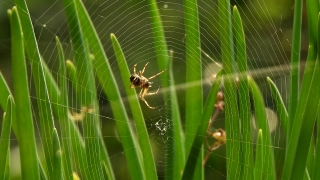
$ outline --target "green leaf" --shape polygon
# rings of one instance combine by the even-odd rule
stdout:
[[[226,148],[227,170],[227,179],[237,179],[242,173],[240,161],[241,153],[240,155],[241,147],[240,124],[239,114],[238,110],[237,101],[237,93],[235,79],[234,75],[235,71],[234,49],[232,29],[231,14],[230,4],[229,0],[218,0],[219,18],[220,37],[221,49],[221,57],[223,60],[224,87],[225,107],[225,120],[226,130],[228,137],[231,141],[226,141]]]
[[[264,141],[261,128],[260,130],[259,128],[258,137],[258,139],[256,145],[256,154],[254,170],[254,178],[255,180],[259,180],[263,179],[264,165],[265,160],[264,159],[265,154],[264,153]]]
[[[300,94],[299,101],[298,100],[296,115],[294,119],[293,124],[286,155],[285,159],[283,172],[282,175],[282,179],[302,179],[306,166],[307,157],[314,125],[317,113],[317,109],[319,108],[319,95],[320,87],[318,84],[318,80],[320,77],[319,54],[316,60],[316,47],[309,45],[308,57],[305,68]],[[319,30],[320,23],[319,14],[318,17],[318,28]],[[319,33],[318,35],[318,45],[320,43]],[[318,52],[320,52],[320,47],[318,46]]]
[[[4,180],[5,179],[9,179],[8,174],[10,171],[8,164],[7,164],[10,160],[10,139],[11,125],[13,116],[12,112],[13,106],[15,106],[12,96],[9,96],[7,102],[7,108],[5,113],[3,117],[1,133],[0,146],[0,162],[3,162],[1,163],[0,164],[0,179]]]
[[[219,72],[216,77],[216,79],[211,88],[207,98],[204,106],[204,110],[201,117],[201,121],[197,130],[194,141],[193,140],[190,152],[187,157],[187,161],[183,172],[182,179],[185,180],[195,178],[198,178],[194,176],[195,171],[195,164],[197,163],[200,152],[202,149],[203,142],[205,137],[208,125],[208,124],[213,113],[215,108],[214,107],[216,100],[217,94],[221,85],[221,81],[222,71],[219,71]],[[201,161],[202,163],[202,158]]]
[[[264,171],[263,172],[263,176],[265,179],[269,179],[273,180],[276,179],[275,165],[274,158],[274,154],[272,142],[271,137],[271,133],[269,129],[269,125],[268,120],[266,114],[265,106],[264,102],[263,97],[257,85],[254,80],[250,77],[248,77],[248,81],[250,93],[253,99],[254,111],[255,119],[258,126],[262,131],[263,132],[262,136],[263,140],[263,148],[264,156],[263,167]]]
[[[289,137],[288,124],[288,113],[285,106],[279,91],[278,90],[276,86],[272,80],[268,77],[267,76],[267,80],[271,90],[272,95],[276,105],[277,110],[281,124],[283,128],[283,129],[287,135],[287,137]]]
[[[139,138],[139,143],[141,148],[143,160],[143,162],[145,166],[146,175],[147,179],[157,179],[157,176],[156,169],[153,156],[149,137],[144,119],[140,104],[137,96],[136,91],[133,90],[129,88],[131,83],[128,79],[131,75],[124,55],[120,45],[117,39],[114,34],[111,34],[111,39],[113,47],[116,57],[120,71],[121,75],[128,99],[130,107],[132,111],[133,118],[136,124],[138,138]]]
[[[186,103],[185,116],[185,140],[186,156],[188,157],[191,152],[192,146],[191,148],[192,143],[195,140],[199,122],[199,117],[202,117],[203,105],[202,73],[201,47],[200,38],[200,28],[199,21],[197,0],[184,0],[184,17],[185,29],[186,63],[186,84],[191,84],[195,82],[200,82],[197,84],[186,88]],[[204,157],[202,149],[198,157],[198,161],[194,164],[195,172],[194,178],[200,179],[204,179],[204,170],[202,167],[202,161]],[[203,149],[202,147],[199,148]]]
[[[59,139],[56,128],[55,130],[54,128],[53,133],[53,155],[54,159],[53,163],[54,171],[54,179],[57,180],[61,180],[63,176],[62,175],[62,150],[60,146],[60,144]]]
[[[293,119],[294,119],[297,107],[297,103],[299,99],[299,92],[300,84],[299,86],[300,78],[299,80],[300,74],[300,59],[301,35],[302,17],[302,13],[303,5],[302,0],[295,0],[294,5],[294,16],[293,27],[291,56],[291,71],[290,76],[291,74],[289,93],[289,114],[288,129],[288,133],[286,134],[290,135],[293,124]],[[287,140],[291,139],[288,135]]]
[[[103,47],[95,30],[92,22],[90,18],[81,1],[76,0],[75,3],[76,7],[76,11],[72,12],[78,12],[81,29],[84,34],[85,39],[87,39],[91,49],[90,49],[92,53],[95,57],[92,63],[94,67],[95,71],[103,89],[107,96],[109,101],[113,102],[111,106],[115,119],[120,119],[123,121],[116,121],[117,129],[124,149],[132,149],[129,151],[125,151],[126,159],[132,161],[128,165],[129,171],[133,179],[145,179],[145,174],[142,162],[144,162],[139,155],[140,150],[138,145],[134,138],[126,112],[122,100],[118,87],[117,83],[112,73],[110,65],[107,58]],[[109,160],[106,153],[102,153],[101,157],[103,161],[108,162]]]
[[[247,64],[246,45],[244,32],[241,17],[239,12],[236,6],[234,6],[233,11],[233,20],[234,34],[236,42],[236,62],[238,63],[239,71],[238,95],[239,99],[239,119],[240,119],[239,123],[241,127],[240,131],[242,135],[242,139],[237,139],[244,143],[240,143],[241,152],[242,156],[239,158],[242,158],[241,161],[245,166],[243,166],[243,172],[241,178],[248,180],[253,179],[254,175],[252,170],[253,164],[253,157],[252,134],[251,130],[250,109],[250,101],[248,84],[247,77]]]
[[[314,167],[312,177],[312,179],[319,179],[320,177],[320,170],[319,172],[320,166],[320,131],[317,131],[317,133],[315,137],[316,137],[316,143],[315,152]],[[317,129],[320,129],[320,122],[319,118],[320,119],[319,115],[320,111],[320,108],[318,108],[318,116],[317,125]]]
[[[16,110],[16,115],[19,133],[18,139],[20,152],[22,178],[35,180],[40,179],[39,169],[38,165],[36,147],[35,138],[31,108],[31,104],[29,92],[28,78],[24,53],[24,47],[22,34],[24,34],[21,26],[17,8],[15,6],[12,10],[11,29],[11,40],[12,48],[11,46],[12,56],[13,85]]]

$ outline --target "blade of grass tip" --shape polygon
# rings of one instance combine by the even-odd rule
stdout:
[[[26,65],[24,53],[23,39],[22,34],[23,34],[22,29],[20,22],[17,8],[13,7],[12,11],[11,28],[11,37],[12,45],[11,49],[12,53],[12,57],[13,85],[15,101],[16,109],[16,115],[19,133],[19,137],[18,140],[20,152],[21,168],[22,178],[27,179],[31,179],[35,180],[40,179],[36,148],[35,138],[32,115],[31,108],[31,104],[29,92]]]
[[[173,51],[170,51],[169,58],[169,68],[170,90],[170,94],[171,114],[173,126],[173,127],[168,129],[167,131],[169,139],[168,140],[168,148],[170,148],[167,153],[170,153],[168,158],[173,162],[170,163],[172,163],[171,167],[173,168],[172,171],[171,175],[173,175],[172,178],[167,178],[170,179],[181,179],[184,166],[185,162],[185,152],[184,143],[185,141],[181,123],[181,119],[179,110],[179,106],[175,87],[175,84],[173,72]],[[168,164],[168,162],[166,165],[167,169]]]
[[[317,124],[317,128],[318,130],[315,137],[316,137],[316,141],[315,154],[314,165],[313,174],[311,175],[312,179],[320,179],[320,170],[319,172],[320,166],[320,130],[319,132],[320,128],[320,108],[318,108],[318,113]]]
[[[75,65],[78,70],[77,73],[81,102],[81,108],[87,109],[84,113],[83,123],[84,135],[87,163],[89,173],[89,177],[84,178],[86,179],[89,178],[98,179],[103,177],[102,169],[100,165],[101,154],[100,139],[99,116],[99,109],[96,97],[96,91],[95,82],[92,65],[89,56],[89,50],[83,32],[81,29],[78,15],[75,3],[75,1],[71,0],[64,0],[65,8],[67,16],[69,30],[75,57]],[[88,111],[92,111],[94,113],[88,113]]]
[[[294,122],[290,136],[290,139],[285,159],[283,172],[282,179],[302,179],[306,166],[307,157],[316,117],[319,106],[319,95],[320,87],[317,82],[320,77],[319,55],[316,61],[316,52],[315,47],[309,45],[309,52],[305,68],[297,109],[296,115],[293,122]],[[320,24],[320,14],[318,14],[318,31]],[[320,42],[320,36],[318,33],[318,45]],[[320,51],[320,47],[317,46],[319,53]]]
[[[255,180],[259,180],[263,179],[264,166],[263,166],[265,161],[264,160],[264,141],[262,133],[262,129],[259,129],[257,142],[256,145],[256,154],[254,170],[254,178]]]
[[[186,156],[188,157],[191,151],[193,140],[198,137],[194,137],[197,132],[199,121],[199,117],[201,117],[203,112],[203,100],[202,77],[202,70],[201,51],[199,20],[198,13],[198,9],[197,0],[184,0],[184,16],[185,30],[186,62],[186,84],[196,82],[194,81],[200,82],[198,85],[189,87],[186,90],[185,128],[185,140]],[[195,174],[193,177],[199,179],[204,179],[204,170],[202,167],[202,161],[204,157],[203,150],[199,154],[198,160],[194,168],[196,169]]]
[[[61,134],[62,148],[63,175],[64,179],[67,179],[72,180],[72,154],[71,150],[72,148],[72,144],[70,138],[70,122],[68,116],[68,97],[67,82],[66,69],[64,53],[62,46],[58,37],[56,37],[56,44],[58,52],[59,57],[59,61],[58,80],[61,93],[60,96],[60,101],[58,104],[58,115],[60,123]]]
[[[54,162],[53,160],[54,166],[54,179],[57,180],[61,180],[63,176],[62,175],[62,149],[61,149],[58,135],[57,131],[54,127],[53,134],[53,152]]]
[[[2,97],[6,97],[11,96],[13,99],[10,89],[5,80],[1,72],[0,73],[0,95],[1,93]],[[16,118],[16,109],[14,105],[12,108],[12,113],[13,119],[11,123],[12,123],[12,128],[15,135],[18,139],[18,134],[19,134],[17,122],[15,116]],[[3,110],[7,109],[6,103],[7,103],[5,98],[0,98],[0,106],[1,106]],[[10,12],[7,12],[11,14],[11,9]],[[10,14],[9,16],[11,16]]]
[[[220,33],[221,53],[221,57],[223,61],[223,74],[225,75],[224,82],[225,112],[225,119],[226,131],[228,134],[228,139],[226,143],[227,172],[228,179],[236,179],[241,176],[242,173],[240,159],[240,146],[241,142],[240,135],[240,124],[238,108],[237,103],[237,93],[235,79],[234,75],[235,71],[234,49],[232,29],[230,1],[228,0],[218,0],[219,15]]]
[[[145,179],[145,174],[142,162],[143,160],[139,157],[140,148],[134,138],[128,117],[126,113],[118,87],[117,83],[111,70],[111,67],[107,58],[103,47],[97,33],[89,16],[82,2],[77,0],[75,2],[78,13],[81,26],[83,32],[90,45],[92,44],[91,51],[95,57],[93,61],[93,65],[98,78],[101,85],[108,98],[111,103],[112,112],[113,112],[115,119],[120,119],[123,121],[115,121],[120,138],[121,136],[121,141],[125,150],[130,149],[130,151],[125,151],[125,155],[128,162],[128,166],[131,178],[138,179]],[[102,158],[105,162],[109,161],[106,153],[102,153]]]
[[[5,113],[4,114],[3,118],[1,131],[0,148],[0,162],[3,162],[1,163],[0,164],[0,179],[5,179],[7,173],[10,171],[9,166],[7,166],[7,162],[9,158],[10,160],[10,134],[11,130],[12,114],[12,107],[14,106],[14,102],[12,96],[9,96],[7,102],[7,108]]]
[[[124,55],[121,47],[117,39],[114,34],[111,34],[111,39],[113,47],[116,57],[122,78],[126,91],[130,107],[132,111],[133,118],[135,121],[138,134],[139,142],[141,148],[146,174],[147,179],[157,179],[156,166],[155,168],[154,158],[152,152],[150,141],[143,115],[137,94],[136,92],[129,88],[130,84],[131,84],[128,78],[131,75]],[[133,97],[135,98],[130,98]]]
[[[293,121],[296,112],[297,104],[299,97],[299,88],[300,88],[299,84],[300,80],[299,81],[300,73],[300,62],[301,38],[302,15],[302,9],[303,7],[302,0],[295,0],[294,7],[294,16],[293,27],[291,57],[291,70],[289,94],[289,112],[288,131],[287,135],[290,135],[291,133],[292,126],[294,122]],[[286,137],[289,141],[290,136]]]
[[[267,76],[267,81],[270,87],[273,98],[275,102],[280,121],[284,131],[287,135],[288,132],[288,113],[286,108],[279,91],[278,90],[278,89],[272,80],[268,77]],[[287,136],[288,138],[288,135]]]
[[[240,121],[239,123],[241,127],[240,132],[242,136],[242,139],[237,139],[241,141],[240,146],[242,157],[243,168],[243,172],[241,178],[248,180],[253,179],[254,176],[252,168],[253,168],[253,157],[252,134],[251,130],[250,109],[251,106],[250,103],[249,91],[247,77],[247,62],[246,47],[245,36],[241,17],[239,11],[235,5],[233,8],[233,22],[234,32],[236,43],[236,62],[238,63],[239,73],[238,93],[239,97],[239,117]]]
[[[263,164],[264,173],[263,171],[264,177],[265,179],[269,179],[272,180],[276,179],[276,175],[275,168],[273,145],[272,146],[271,134],[269,129],[269,125],[266,113],[263,97],[259,89],[259,88],[253,79],[249,76],[248,77],[248,82],[251,96],[252,96],[254,108],[254,113],[256,122],[263,133],[262,136],[264,144],[263,143],[264,160]]]
[[[204,141],[204,137],[206,136],[206,131],[211,117],[214,111],[214,110],[217,94],[220,88],[221,84],[222,71],[219,71],[216,77],[216,79],[211,88],[207,98],[204,106],[204,110],[201,117],[201,121],[197,130],[194,141],[193,141],[190,152],[187,156],[187,159],[185,167],[183,172],[182,179],[184,180],[188,180],[194,178],[198,178],[194,176],[195,170],[195,164],[197,163],[199,155],[202,150],[202,146]],[[202,161],[204,159],[201,159],[201,163]]]
[[[35,36],[33,27],[28,9],[25,0],[14,0],[20,13],[21,24],[23,32],[24,37],[26,37],[24,41],[26,52],[30,61],[36,92],[37,105],[39,114],[39,118],[41,130],[41,138],[42,136],[41,142],[45,156],[46,164],[47,169],[46,170],[50,179],[53,175],[53,166],[52,147],[52,131],[54,126],[51,102],[48,95],[48,91],[45,78],[44,72],[44,68],[42,63],[41,58],[37,44],[37,41]]]

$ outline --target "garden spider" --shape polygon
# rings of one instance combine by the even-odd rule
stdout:
[[[147,62],[141,72],[140,70],[138,75],[136,72],[136,68],[137,64],[136,63],[133,67],[134,69],[134,73],[130,76],[130,80],[131,84],[130,86],[131,90],[133,88],[140,87],[142,88],[139,94],[140,99],[144,101],[147,106],[152,109],[155,109],[155,107],[151,107],[144,98],[144,96],[148,95],[152,95],[157,94],[160,88],[160,86],[157,91],[153,93],[147,93],[148,90],[151,86],[152,82],[148,81],[150,80],[157,76],[166,71],[166,69],[148,78],[144,77],[143,74],[145,70],[145,69],[149,62]]]

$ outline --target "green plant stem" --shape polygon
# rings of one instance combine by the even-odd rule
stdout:
[[[256,154],[254,170],[254,178],[255,180],[259,180],[263,179],[264,166],[263,166],[265,161],[264,160],[264,155],[265,157],[264,150],[264,141],[262,131],[260,128],[258,134],[258,139],[256,145]]]
[[[10,171],[9,167],[10,168],[7,163],[10,161],[10,136],[13,113],[12,110],[15,105],[13,100],[12,96],[9,96],[7,100],[7,108],[5,113],[3,117],[1,133],[0,146],[0,162],[3,162],[1,163],[0,164],[0,179],[9,179],[8,174]]]
[[[12,56],[13,85],[14,93],[16,109],[16,115],[19,133],[18,139],[20,152],[21,168],[22,178],[36,180],[40,179],[39,169],[38,165],[35,138],[31,108],[31,102],[29,98],[29,94],[27,74],[25,58],[24,53],[24,47],[22,34],[24,34],[21,26],[17,8],[13,7],[12,11],[11,26],[11,38],[12,44],[11,51],[12,51],[11,58]]]
[[[293,29],[292,40],[291,61],[291,78],[289,92],[289,117],[288,126],[287,137],[287,141],[289,141],[291,133],[291,130],[294,122],[293,121],[295,116],[297,105],[297,103],[299,99],[299,88],[300,64],[299,65],[300,59],[301,35],[302,15],[302,9],[303,7],[302,0],[295,0],[294,7],[294,14]]]
[[[240,134],[240,129],[239,114],[237,104],[237,99],[236,94],[237,94],[234,74],[235,72],[234,68],[235,64],[234,58],[233,39],[231,17],[231,13],[230,4],[229,0],[218,0],[219,15],[220,33],[221,50],[221,54],[223,61],[223,65],[224,83],[225,89],[224,93],[225,101],[225,125],[228,139],[226,143],[227,172],[227,179],[237,179],[242,173],[240,163],[240,141],[241,143]]]
[[[58,136],[57,131],[55,128],[53,131],[53,152],[52,150],[54,159],[53,163],[54,171],[54,179],[57,180],[62,180],[62,156],[61,158],[62,151],[60,147],[59,137]]]

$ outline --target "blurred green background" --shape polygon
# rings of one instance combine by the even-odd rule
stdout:
[[[279,88],[285,100],[287,99],[286,87],[290,84],[288,82],[290,55],[294,0],[243,0],[241,1],[231,1],[231,5],[237,5],[243,20],[247,44],[248,64],[265,97],[266,105],[271,110],[275,109],[265,80],[266,75],[272,77]],[[150,62],[145,73],[146,78],[158,72],[155,54],[155,49],[152,38],[147,2],[139,0],[85,0],[84,2],[100,37],[116,78],[118,78],[120,90],[124,93],[125,88],[122,83],[110,39],[110,33],[114,33],[118,38],[130,67],[137,63],[140,70],[146,62]],[[59,36],[63,44],[67,59],[73,58],[63,1],[59,0],[27,0],[27,2],[37,38],[40,51],[55,76],[58,66],[57,51],[55,45],[55,36]],[[185,115],[185,77],[185,61],[183,0],[162,1],[158,0],[158,5],[163,23],[168,49],[174,50],[174,78],[177,88],[182,121]],[[204,86],[204,97],[209,92],[210,82],[206,80],[220,68],[212,60],[221,62],[219,42],[217,1],[209,0],[198,0],[198,6],[200,23],[201,49],[209,55],[211,59],[202,54]],[[99,98],[102,130],[110,157],[117,179],[129,179],[125,164],[125,160],[121,143],[118,138],[109,104],[111,103],[98,86],[97,97]],[[160,106],[156,111],[148,109],[142,104],[156,160],[159,176],[163,176],[164,162],[163,147],[167,138],[162,133],[163,128],[171,126],[162,103],[161,96],[147,97],[148,104]],[[0,70],[11,88],[12,86],[10,51],[10,30],[9,21],[6,10],[14,6],[13,0],[1,0],[0,5]],[[226,170],[225,159],[225,148],[223,147],[212,153],[206,168],[206,178],[225,179]],[[275,127],[272,136],[274,141],[276,162],[278,169],[282,167],[284,151],[283,134],[276,117],[270,117],[275,112],[270,111],[269,121]],[[16,139],[13,134],[11,142],[11,174],[19,178],[19,156]],[[301,58],[304,62],[307,52],[307,27],[306,14],[304,11],[303,18]],[[74,112],[80,109],[70,89],[70,101],[74,106]],[[34,88],[31,84],[31,99],[34,103],[33,110],[37,110]],[[216,129],[224,126],[223,114],[214,125]],[[160,83],[160,78],[155,78],[152,90],[156,90]],[[162,126],[156,126],[156,122],[162,122]],[[36,141],[40,142],[41,138],[39,136]]]

